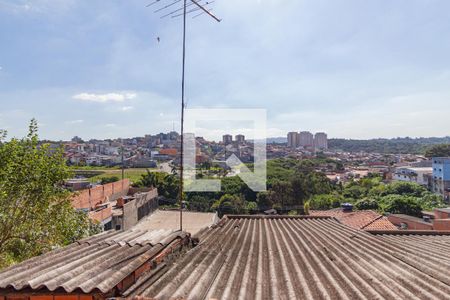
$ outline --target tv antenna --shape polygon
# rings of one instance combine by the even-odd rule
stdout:
[[[180,206],[179,213],[180,231],[183,231],[183,192],[184,188],[183,177],[184,137],[184,121],[185,99],[185,72],[186,50],[186,30],[187,16],[193,14],[192,19],[205,15],[211,17],[214,21],[221,22],[221,20],[212,13],[213,9],[211,6],[216,0],[153,0],[152,2],[146,5],[146,7],[150,7],[154,9],[154,13],[159,15],[161,19],[168,18],[176,19],[177,18],[182,17],[183,22],[182,31],[182,63],[181,86],[181,125],[180,172],[180,181],[178,198]]]

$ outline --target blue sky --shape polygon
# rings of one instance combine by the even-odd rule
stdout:
[[[217,0],[212,4],[215,13],[224,20],[219,24],[204,16],[188,20],[187,94],[188,108],[267,108],[269,136],[285,136],[286,132],[296,130],[327,131],[331,137],[364,138],[408,136],[450,136],[450,17],[450,2],[446,0],[307,0]],[[178,128],[181,36],[181,19],[160,19],[147,4],[153,1],[135,0],[0,0],[0,128],[7,129],[10,136],[24,136],[29,120],[33,117],[39,119],[41,138],[68,139],[75,135],[87,138],[106,138],[140,136]],[[212,137],[225,128],[208,128],[207,136]],[[160,0],[169,3],[174,0]]]

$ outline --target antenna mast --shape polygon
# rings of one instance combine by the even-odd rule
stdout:
[[[180,181],[178,198],[180,206],[179,212],[180,222],[180,231],[183,231],[183,196],[184,186],[183,179],[184,147],[184,121],[185,99],[185,73],[186,51],[186,31],[187,15],[194,12],[198,13],[192,18],[196,18],[204,14],[208,15],[216,21],[221,23],[221,20],[211,13],[212,9],[207,7],[216,1],[212,0],[210,1],[198,0],[172,0],[171,2],[162,0],[155,0],[145,7],[150,7],[158,4],[162,2],[168,3],[155,10],[154,13],[163,13],[161,19],[168,17],[175,18],[182,16],[183,18],[183,26],[182,30],[183,34],[182,39],[182,65],[181,88],[181,126],[180,169]],[[174,9],[172,7],[180,2],[184,3],[182,7]],[[168,9],[173,9],[171,12],[167,12]],[[193,8],[188,9],[191,5]]]

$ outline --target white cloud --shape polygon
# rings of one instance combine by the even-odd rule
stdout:
[[[75,120],[67,121],[66,124],[80,124],[84,122],[84,120],[78,119],[80,120]]]
[[[76,2],[75,0],[19,0],[0,0],[0,8],[4,9],[5,11],[9,11],[15,13],[37,13],[58,14],[65,13],[75,6]]]
[[[134,107],[132,106],[125,106],[120,109],[123,111],[129,111],[134,109]]]
[[[113,123],[108,123],[110,124],[105,124],[105,127],[116,127],[117,125]]]
[[[126,92],[124,93],[113,93],[101,94],[81,93],[73,96],[73,99],[84,101],[101,103],[114,102],[122,102],[136,98],[137,94],[132,92]]]

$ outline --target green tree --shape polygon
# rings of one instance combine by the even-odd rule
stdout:
[[[388,184],[384,190],[380,194],[380,196],[393,195],[399,195],[417,197],[421,197],[427,190],[426,188],[416,183],[406,182],[394,182],[389,184]]]
[[[217,210],[220,216],[224,215],[225,214],[238,214],[243,212],[244,210],[244,201],[242,196],[240,195],[235,195],[225,194],[218,200],[213,204],[212,208],[213,210]]]
[[[450,155],[450,144],[438,144],[440,145],[435,145],[430,147],[426,149],[425,154],[425,156],[429,158],[436,157],[449,157]]]
[[[278,181],[273,184],[271,191],[269,195],[269,199],[272,204],[275,205],[282,210],[293,202],[292,193],[292,187],[290,183],[288,182],[282,181]]]
[[[53,150],[48,144],[39,145],[37,130],[37,122],[33,119],[30,124],[28,136],[21,139],[13,139],[0,143],[0,267],[38,255],[55,247],[65,245],[85,236],[89,233],[89,223],[85,213],[75,211],[69,201],[70,193],[62,188],[62,182],[70,176],[69,171],[64,159],[62,149]]]
[[[140,180],[132,186],[139,187],[153,187],[158,189],[158,193],[159,195],[169,199],[177,199],[179,191],[179,178],[177,175],[160,172],[152,172],[148,170],[145,174],[142,174]]]
[[[256,202],[252,202],[252,201],[250,202],[245,202],[244,205],[244,209],[245,213],[250,214],[254,214],[258,212],[258,206]]]
[[[388,195],[381,198],[379,202],[380,208],[383,213],[403,214],[420,217],[423,215],[421,213],[422,209],[420,202],[420,199],[415,197],[410,196],[398,195]]]
[[[305,215],[309,215],[310,213],[310,201],[306,201],[304,204],[304,213]]]
[[[210,211],[211,206],[212,204],[209,198],[203,196],[197,195],[193,195],[188,201],[188,206],[189,210],[195,211],[206,212]]]
[[[339,207],[342,200],[340,196],[332,194],[323,194],[319,195],[313,195],[309,201],[309,208],[315,210],[325,210]]]
[[[434,209],[435,208],[439,208],[446,207],[446,205],[443,200],[444,200],[442,196],[440,195],[434,194],[430,192],[426,192],[422,194],[422,197],[420,202],[422,207],[422,210],[430,211]]]
[[[271,191],[268,191],[264,192],[259,192],[257,195],[257,203],[260,210],[267,210],[272,208],[273,204],[271,200],[271,193],[274,193]]]
[[[376,199],[372,198],[363,198],[355,203],[355,208],[359,210],[377,210],[379,207],[378,201]]]

